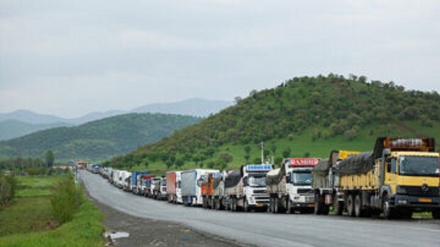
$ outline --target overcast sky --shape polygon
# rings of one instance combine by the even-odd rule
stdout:
[[[365,75],[369,80],[392,81],[409,89],[438,92],[440,87],[440,0],[404,0],[309,0],[305,1],[285,0],[109,0],[0,0],[0,113],[22,109],[69,118],[77,117],[94,111],[127,110],[150,103],[173,102],[195,97],[233,101],[236,96],[245,97],[253,90],[272,88],[293,77],[325,75],[332,73],[344,75]]]

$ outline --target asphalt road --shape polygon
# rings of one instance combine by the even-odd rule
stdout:
[[[241,213],[225,211],[217,211],[171,204],[163,201],[158,201],[138,196],[119,190],[98,175],[92,174],[86,171],[81,171],[79,175],[90,195],[98,201],[122,212],[138,217],[159,220],[173,221],[185,224],[195,229],[241,242],[259,246],[296,246],[300,247],[311,246],[334,246],[345,247],[361,246],[436,247],[440,247],[440,221],[428,219],[394,220],[388,221],[381,218],[351,218],[342,216],[291,215],[283,214],[275,215],[264,213]]]

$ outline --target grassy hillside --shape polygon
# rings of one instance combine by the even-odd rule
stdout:
[[[74,127],[62,127],[38,132],[18,138],[6,141],[0,142],[0,157],[4,158],[19,157],[35,157],[44,158],[47,151],[52,150],[57,161],[64,160],[64,161],[81,159],[85,159],[91,162],[97,162],[132,151],[140,146],[156,142],[164,137],[173,133],[174,131],[199,122],[201,118],[177,115],[159,114],[149,114],[151,113],[139,114],[134,113],[107,118]]]
[[[386,83],[378,81],[367,82],[367,78],[352,76],[347,78],[331,74],[327,76],[294,78],[272,89],[251,92],[249,96],[217,114],[209,117],[198,124],[187,127],[156,143],[142,147],[135,151],[107,162],[108,165],[136,169],[164,170],[169,169],[183,169],[193,167],[233,168],[245,163],[259,163],[261,159],[261,142],[264,143],[264,158],[273,159],[277,165],[284,156],[301,157],[307,156],[326,157],[332,149],[346,149],[363,151],[372,150],[376,137],[388,135],[409,136],[429,136],[440,137],[440,95],[436,92],[408,91],[392,82]]]

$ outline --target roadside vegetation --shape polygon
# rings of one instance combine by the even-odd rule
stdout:
[[[18,183],[16,199],[0,208],[0,246],[73,246],[104,246],[102,234],[104,230],[102,223],[103,215],[93,204],[84,197],[82,187],[76,185],[70,175],[63,174],[58,176],[16,176]]]
[[[16,176],[12,176],[6,175],[1,172],[0,173],[0,207],[4,206],[10,202],[15,198],[17,187],[17,183],[18,183],[15,177]]]
[[[337,75],[331,74],[327,76],[293,78],[272,89],[251,92],[247,98],[236,98],[236,105],[228,108],[215,115],[211,116],[197,124],[189,126],[158,142],[138,148],[136,151],[108,160],[104,165],[131,170],[147,170],[159,172],[174,169],[180,170],[191,168],[236,168],[245,163],[261,163],[261,151],[263,149],[264,157],[278,165],[284,157],[310,157],[327,158],[332,149],[340,149],[364,151],[371,151],[378,136],[430,136],[440,139],[440,95],[436,92],[424,92],[409,90],[392,82],[368,81],[366,77],[351,75],[347,78]]]

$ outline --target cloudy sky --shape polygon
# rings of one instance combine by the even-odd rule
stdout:
[[[440,91],[440,0],[403,1],[391,0],[309,0],[305,1],[287,0],[75,0],[0,0],[0,113],[22,109],[69,118],[77,117],[93,111],[127,110],[150,103],[173,102],[195,97],[232,101],[237,96],[246,97],[250,91],[275,87],[288,79],[298,76],[315,76],[320,74],[365,75],[369,80],[392,81],[409,89],[425,91]]]

